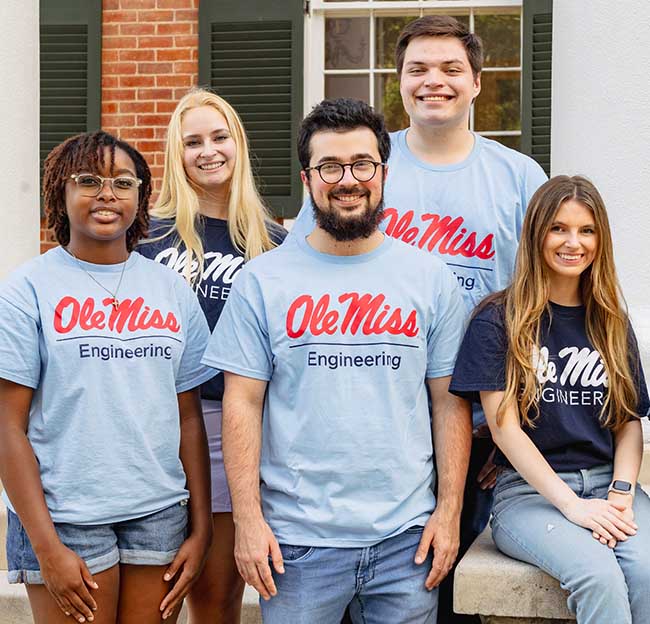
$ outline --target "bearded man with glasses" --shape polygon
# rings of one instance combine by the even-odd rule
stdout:
[[[224,372],[223,447],[236,527],[235,556],[241,576],[260,592],[265,624],[339,624],[347,608],[354,623],[435,624],[438,584],[452,566],[458,544],[457,529],[471,437],[470,405],[447,392],[464,323],[464,306],[456,278],[439,259],[383,234],[378,228],[383,215],[383,192],[391,143],[382,117],[358,99],[323,100],[303,121],[297,138],[302,179],[311,196],[316,226],[307,237],[290,237],[279,247],[248,262],[238,277],[204,355],[203,363]],[[439,482],[437,501],[432,489],[438,474]]]

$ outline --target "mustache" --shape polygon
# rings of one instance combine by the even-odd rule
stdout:
[[[348,186],[342,185],[337,185],[328,193],[328,197],[330,197],[342,194],[355,194],[363,196],[369,196],[370,194],[369,190],[361,186],[357,185]]]

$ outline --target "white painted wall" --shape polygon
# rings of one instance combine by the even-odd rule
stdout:
[[[587,3],[570,0],[554,0],[552,112],[552,174],[584,174],[594,182],[604,197],[611,221],[618,272],[642,349],[646,371],[650,373],[650,80],[647,75],[650,62],[650,4],[647,0],[629,0],[622,2],[607,0],[591,0]]]
[[[40,228],[39,197],[39,25],[38,0],[2,0],[2,36],[0,40],[0,62],[2,66],[2,96],[0,100],[0,125],[3,147],[0,151],[0,172],[2,187],[0,210],[0,280],[19,264],[39,253]]]

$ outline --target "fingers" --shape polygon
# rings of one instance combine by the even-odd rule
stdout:
[[[176,574],[180,568],[184,560],[184,557],[180,549],[172,562],[165,571],[163,578],[166,581],[170,581]]]
[[[275,538],[271,541],[270,548],[270,552],[273,565],[274,568],[278,573],[283,574],[284,572],[283,557],[278,543]]]
[[[273,579],[271,569],[267,559],[265,561],[258,563],[256,566],[259,576],[269,597],[274,596],[278,593]]]
[[[263,579],[262,575],[264,572],[264,562],[246,561],[236,559],[238,570],[245,582],[255,588],[256,590],[264,600],[268,600],[277,592],[271,576],[271,587],[274,593],[272,593]],[[268,571],[268,575],[272,575],[268,563],[265,564]]]
[[[160,611],[162,611],[162,618],[165,619],[171,615],[176,607],[188,592],[194,576],[188,570],[184,570],[181,574],[171,590],[165,597],[161,603],[160,607]]]
[[[425,526],[417,549],[415,555],[414,562],[418,565],[422,564],[425,560],[429,551],[435,532],[435,530],[429,521]]]
[[[452,549],[446,549],[436,548],[434,551],[434,555],[431,570],[425,582],[425,587],[429,590],[431,590],[439,585],[449,572],[455,560],[456,550]]]
[[[94,618],[93,610],[88,606],[87,600],[89,597],[93,604],[95,604],[85,586],[79,586],[76,590],[66,595],[67,601],[70,608],[68,609],[70,613],[78,622],[82,623],[87,621],[92,622]],[[87,596],[82,599],[83,592],[86,592]],[[96,609],[96,604],[94,608]]]

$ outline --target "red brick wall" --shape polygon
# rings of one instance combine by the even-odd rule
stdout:
[[[169,117],[180,97],[198,82],[198,0],[103,0],[102,23],[102,128],[132,143],[146,158],[152,170],[154,191],[154,198],[159,190],[162,176],[164,140]],[[54,245],[51,234],[41,227],[41,250],[45,251]]]

